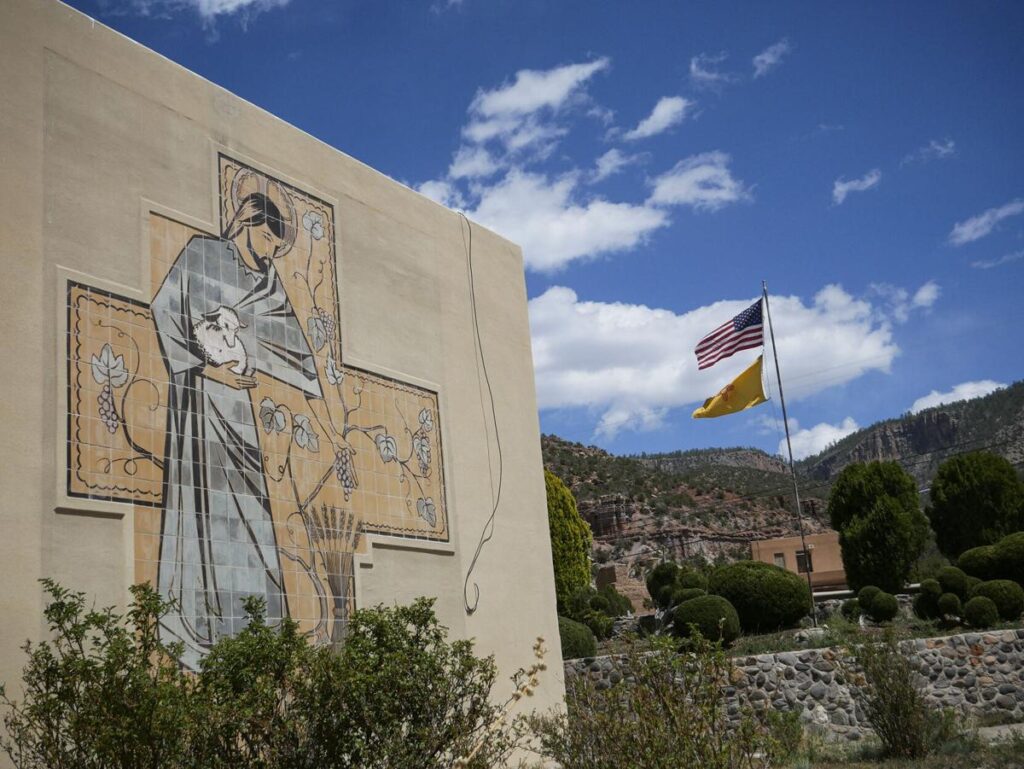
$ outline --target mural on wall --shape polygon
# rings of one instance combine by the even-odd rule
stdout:
[[[152,297],[148,305],[77,283],[68,283],[68,495],[132,503],[135,517],[135,579],[152,582],[176,607],[161,626],[164,638],[185,645],[184,663],[194,667],[211,644],[242,629],[244,600],[257,595],[266,601],[268,620],[292,616],[315,643],[341,643],[354,601],[354,554],[364,547],[367,532],[444,541],[449,539],[436,393],[343,364],[338,298],[334,211],[331,205],[231,158],[219,157],[220,234],[205,233],[156,213],[148,215]]]

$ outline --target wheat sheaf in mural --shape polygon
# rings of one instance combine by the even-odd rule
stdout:
[[[354,554],[364,547],[367,532],[444,541],[449,539],[436,393],[343,364],[338,306],[334,210],[329,204],[233,159],[219,156],[220,233],[206,233],[152,212],[149,217],[152,301],[147,305],[78,283],[68,283],[68,495],[132,503],[135,517],[135,579],[152,582],[176,607],[161,625],[164,638],[185,645],[184,663],[194,667],[217,638],[238,633],[244,620],[243,602],[252,595],[265,599],[269,621],[292,616],[315,643],[341,643],[354,601]]]

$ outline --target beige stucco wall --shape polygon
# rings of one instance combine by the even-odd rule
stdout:
[[[15,680],[24,658],[17,647],[42,633],[39,578],[48,576],[90,593],[99,604],[122,603],[134,578],[131,506],[65,498],[62,418],[65,411],[62,310],[67,276],[147,301],[150,295],[145,243],[147,214],[155,208],[197,224],[217,221],[216,153],[238,157],[333,202],[337,223],[340,312],[344,361],[435,390],[439,403],[450,532],[449,544],[373,536],[357,570],[357,600],[363,606],[436,594],[438,614],[455,636],[477,638],[479,651],[493,653],[505,674],[529,662],[532,639],[542,634],[557,654],[558,640],[522,259],[518,247],[477,226],[473,238],[480,331],[494,392],[503,464],[502,506],[471,581],[480,586],[478,611],[463,610],[463,580],[491,510],[492,482],[498,472],[493,428],[473,333],[464,231],[459,216],[81,14],[52,0],[5,0],[0,7],[0,263],[4,267],[0,290],[0,426],[0,680]],[[560,700],[563,685],[556,664],[534,702],[541,708]]]

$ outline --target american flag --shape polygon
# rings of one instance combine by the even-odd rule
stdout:
[[[704,337],[695,348],[699,369],[707,368],[739,351],[757,347],[763,344],[762,302],[759,300],[727,322]]]

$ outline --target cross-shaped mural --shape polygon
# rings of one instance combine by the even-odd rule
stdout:
[[[354,557],[369,532],[443,541],[448,538],[437,393],[342,364],[334,206],[225,155],[219,156],[220,230],[208,233],[156,213],[148,214],[152,297],[148,305],[79,283],[68,282],[68,495],[130,503],[135,517],[135,581],[151,581],[176,606],[161,625],[164,638],[185,645],[184,663],[195,667],[213,642],[242,628],[244,600],[253,595],[265,599],[269,621],[291,615],[315,643],[341,643],[354,601]]]

